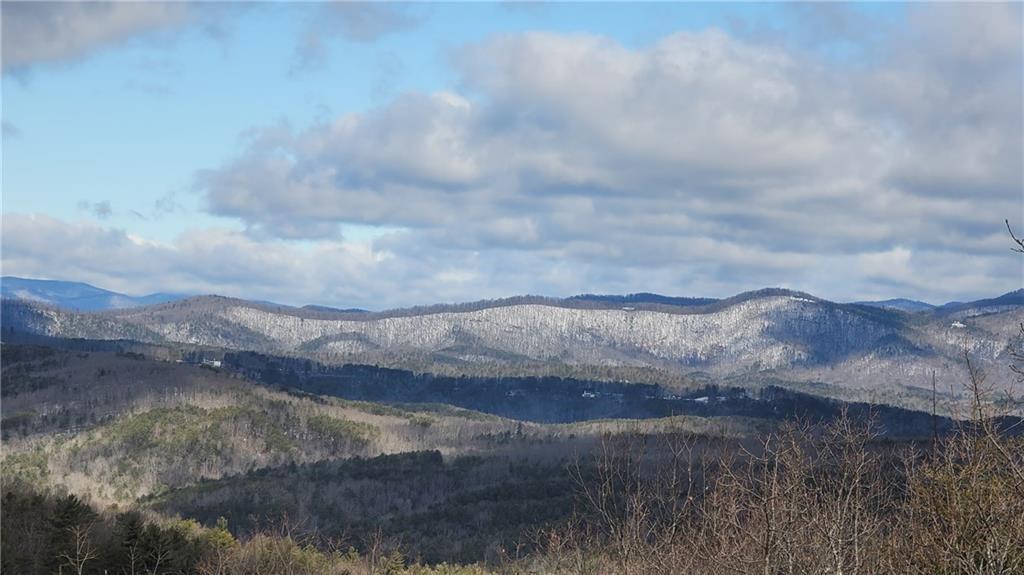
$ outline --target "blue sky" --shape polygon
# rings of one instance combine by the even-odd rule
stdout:
[[[719,296],[781,284],[832,299],[915,297],[932,301],[993,295],[1021,287],[1024,271],[1008,249],[1001,218],[1024,224],[1021,163],[1021,30],[1020,5],[526,4],[38,4],[4,4],[3,274],[90,282],[130,293],[157,291],[209,292],[280,301],[378,308],[533,293],[654,291],[682,295]]]

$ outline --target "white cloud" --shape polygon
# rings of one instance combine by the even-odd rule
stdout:
[[[458,90],[404,94],[376,108],[299,130],[278,126],[257,130],[236,159],[199,175],[196,184],[212,213],[240,220],[247,231],[195,230],[171,245],[150,245],[108,228],[22,216],[5,236],[4,264],[26,272],[57,269],[120,281],[133,274],[173,285],[286,301],[375,307],[531,293],[656,291],[688,295],[724,295],[768,285],[788,285],[838,299],[884,294],[940,300],[991,295],[1020,286],[1021,264],[1007,253],[1001,218],[1022,213],[1024,184],[1020,5],[912,6],[907,29],[889,29],[852,63],[837,64],[799,47],[737,38],[718,30],[674,34],[637,49],[600,36],[529,33],[490,37],[455,54]],[[346,227],[394,230],[357,241],[345,239]],[[86,249],[118,254],[114,265],[90,256]]]
[[[571,261],[552,253],[511,250],[470,251],[423,246],[408,232],[398,232],[370,241],[321,240],[310,242],[283,242],[226,229],[191,229],[172,242],[160,242],[92,222],[70,222],[40,215],[4,214],[2,272],[11,275],[84,281],[126,293],[171,292],[212,293],[300,305],[308,303],[375,309],[441,302],[456,302],[521,294],[568,295],[579,293],[622,293],[649,291],[672,294],[721,296],[772,285],[803,289],[838,300],[854,300],[869,297],[910,296],[936,302],[994,295],[1020,285],[1024,269],[1008,248],[997,255],[965,258],[954,252],[914,251],[904,248],[855,255],[787,256],[791,261],[771,262],[775,255],[751,253],[729,246],[701,244],[696,249],[708,251],[708,258],[693,257],[671,266],[609,265],[600,260]]]
[[[200,184],[214,213],[239,218],[253,229],[285,237],[327,237],[343,222],[411,228],[416,240],[440,249],[532,251],[571,260],[654,267],[679,262],[720,261],[723,265],[773,267],[781,274],[813,260],[814,254],[877,252],[896,247],[987,252],[1002,214],[1021,206],[1020,24],[1002,24],[991,47],[974,56],[970,82],[953,73],[963,56],[943,44],[950,39],[932,19],[898,37],[888,39],[886,56],[857,67],[828,65],[812,55],[736,39],[719,30],[671,35],[644,49],[630,49],[601,36],[530,33],[499,36],[465,48],[455,59],[463,93],[406,94],[381,107],[298,132],[268,129],[235,161],[201,175]],[[986,36],[991,16],[970,17],[953,41]],[[943,22],[989,8],[972,6],[934,16]],[[1007,59],[1007,50],[1016,45],[1018,56]],[[997,60],[986,67],[977,58]]]
[[[76,59],[106,46],[117,44],[150,32],[178,27],[186,23],[189,18],[190,5],[186,3],[167,2],[2,2],[3,72],[23,70],[38,64],[64,62]]]
[[[91,282],[107,288],[134,293],[162,291],[169,292],[214,293],[257,299],[271,299],[293,303],[322,302],[371,302],[378,275],[392,273],[387,267],[391,255],[368,244],[341,242],[326,242],[310,245],[295,245],[272,241],[262,241],[240,232],[222,229],[193,229],[184,231],[173,243],[156,242],[135,234],[89,222],[69,222],[42,215],[3,214],[3,269],[5,274],[47,278],[59,273],[60,278]]]
[[[370,43],[380,38],[416,26],[421,16],[415,12],[417,6],[410,4],[389,3],[368,1],[323,2],[311,13],[308,24],[296,51],[296,61],[293,71],[297,71],[321,64],[326,57],[327,48],[325,44],[334,38],[342,38],[351,42]]]

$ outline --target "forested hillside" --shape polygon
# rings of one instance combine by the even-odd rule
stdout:
[[[53,532],[25,548],[5,549],[6,561],[27,573],[46,573],[54,564],[70,567],[74,561],[61,555],[80,533],[67,530],[88,527],[90,544],[103,552],[89,560],[96,570],[101,564],[124,569],[123,529],[141,532],[139,565],[174,573],[190,573],[209,549],[207,538],[229,537],[218,522],[227,519],[232,536],[247,540],[287,524],[300,536],[340,542],[364,553],[385,542],[415,561],[472,563],[501,556],[508,549],[537,549],[539,531],[565,519],[572,511],[575,489],[565,469],[575,456],[590,452],[605,432],[685,432],[737,437],[761,425],[741,417],[720,417],[716,423],[696,416],[646,421],[596,421],[584,424],[543,425],[506,419],[436,403],[385,404],[346,400],[247,380],[236,370],[169,360],[167,350],[140,346],[163,360],[134,351],[81,351],[84,346],[74,343],[67,349],[35,345],[2,345],[3,457],[0,463],[6,500],[5,541],[17,524],[40,533]],[[45,521],[21,514],[34,506],[44,508]],[[200,523],[164,521],[164,517],[184,517]],[[348,559],[365,562],[355,550]],[[107,509],[130,509],[129,515]]]
[[[486,437],[522,429],[522,424],[457,409],[418,411],[275,390],[231,377],[212,368],[149,360],[131,353],[69,352],[44,347],[3,346],[3,382],[4,473],[8,478],[21,477],[37,482],[59,484],[106,502],[125,502],[160,489],[185,485],[204,478],[218,478],[264,467],[422,449],[463,450],[486,444]]]
[[[916,391],[930,390],[932,373],[937,374],[943,394],[963,378],[962,359],[965,351],[987,369],[1005,365],[1014,342],[1014,327],[1024,320],[1024,296],[1019,290],[997,298],[913,313],[864,305],[838,304],[798,292],[770,289],[700,304],[637,303],[630,306],[604,300],[527,298],[384,313],[318,311],[217,297],[195,298],[137,309],[88,314],[5,300],[4,312],[9,332],[55,337],[118,340],[211,347],[305,357],[327,364],[362,363],[468,375],[484,372],[555,374],[564,372],[654,370],[678,379],[706,376],[717,379],[747,377],[825,384],[855,398],[921,409],[910,396]],[[1007,384],[1005,370],[990,369],[991,376]]]
[[[669,562],[708,560],[723,553],[734,561],[798,561],[805,565],[928,566],[929,555],[903,553],[895,533],[911,533],[925,547],[949,532],[914,527],[915,513],[945,518],[957,529],[987,529],[984,542],[1001,546],[1000,568],[1024,565],[1024,551],[1008,543],[1023,532],[1013,494],[1020,486],[1020,419],[981,416],[966,424],[924,413],[835,401],[767,385],[754,397],[742,388],[696,387],[681,397],[659,387],[566,380],[449,378],[366,366],[332,367],[297,358],[224,354],[217,360],[203,359],[209,350],[185,352],[157,347],[69,342],[63,347],[3,344],[3,426],[4,570],[46,574],[56,566],[82,572],[231,573],[427,573],[431,564],[442,572],[571,573],[600,573],[663,573]],[[568,390],[571,401],[604,401],[621,409],[653,401],[690,403],[689,414],[641,420],[596,420],[554,424],[515,420],[434,402],[486,397],[482,406],[515,406],[531,390]],[[840,536],[841,559],[821,557],[822,530],[837,525],[829,493],[796,489],[823,480],[856,496],[846,511],[877,527]],[[950,481],[966,486],[964,494],[1001,518],[999,525],[979,526],[970,502],[951,510],[934,508],[934,497],[947,497]],[[763,510],[766,469],[778,469],[777,485],[789,485],[768,523],[755,519]],[[809,520],[776,539],[767,558],[756,551],[776,522]],[[339,398],[348,384],[385,403]],[[985,376],[975,368],[966,382],[968,392],[979,394]],[[988,413],[1014,408],[992,398],[979,405]],[[874,552],[850,557],[850,546],[868,545]],[[965,540],[945,553],[975,553]],[[734,506],[743,522],[733,525],[723,513]],[[646,390],[630,401],[630,389]]]

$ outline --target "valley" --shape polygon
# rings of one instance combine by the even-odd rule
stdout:
[[[0,575],[1024,575],[1024,2],[541,2],[0,0],[0,149]]]
[[[504,564],[520,569],[558,559],[549,537],[565,537],[577,514],[598,512],[592,491],[606,484],[611,467],[635,457],[651,468],[616,488],[622,495],[655,496],[640,487],[670,467],[683,464],[690,491],[721,472],[729,453],[761,458],[758,438],[805,434],[799,443],[809,449],[835,429],[870,428],[864,447],[884,458],[974,430],[962,415],[972,404],[971,374],[960,353],[996,387],[1015,377],[1006,367],[1022,338],[1012,330],[1024,315],[1021,292],[986,302],[910,312],[830,302],[779,290],[765,290],[724,300],[653,299],[623,301],[605,299],[519,300],[379,313],[286,307],[207,297],[128,309],[82,313],[22,300],[3,300],[2,391],[3,486],[16,510],[23,497],[50,497],[55,510],[75,496],[101,521],[122,521],[112,510],[126,509],[186,547],[224,536],[245,546],[304,541],[316,558],[362,573],[386,573],[391,560],[395,569],[482,569]],[[1010,437],[1021,435],[1021,404],[1003,401],[990,425]],[[12,562],[26,569],[20,550],[6,549]],[[348,548],[336,560],[318,554]],[[930,390],[931,373],[944,385]]]

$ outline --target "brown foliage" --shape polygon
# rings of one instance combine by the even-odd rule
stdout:
[[[1024,573],[1024,500],[1018,488],[1024,448],[1020,438],[1003,435],[991,421],[979,419],[936,445],[910,448],[878,440],[869,424],[843,418],[821,429],[797,424],[767,435],[754,444],[724,450],[718,455],[695,453],[694,442],[670,437],[666,445],[650,446],[644,437],[608,437],[596,460],[597,477],[587,485],[580,474],[582,508],[579,517],[562,528],[547,534],[548,552],[542,569],[552,572],[602,574],[694,573],[775,574],[975,573],[979,574]]]

